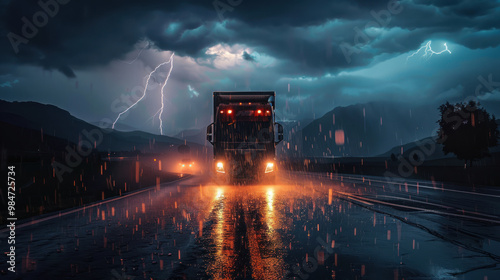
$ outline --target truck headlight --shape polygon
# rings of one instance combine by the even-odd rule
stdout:
[[[272,162],[268,162],[266,166],[265,173],[269,173],[274,171],[274,163]]]
[[[221,173],[225,173],[224,166],[222,162],[217,162],[216,165],[216,172]]]

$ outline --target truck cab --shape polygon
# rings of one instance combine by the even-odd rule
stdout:
[[[262,182],[266,180],[270,182],[274,179],[277,167],[276,160],[276,145],[283,140],[283,126],[275,122],[275,92],[213,92],[214,102],[214,122],[207,127],[207,139],[213,146],[213,170],[219,178],[227,182]]]

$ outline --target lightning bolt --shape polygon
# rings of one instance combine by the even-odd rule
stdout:
[[[450,54],[451,54],[451,52],[448,48],[446,43],[444,43],[444,45],[445,49],[438,52],[434,51],[431,46],[431,41],[428,41],[425,45],[421,47],[416,51],[407,57],[406,61],[417,54],[422,50],[424,50],[422,57],[429,59],[432,55],[437,55],[447,52]]]
[[[160,131],[161,135],[163,135],[162,124],[162,115],[164,107],[164,89],[167,83],[173,68],[173,60],[174,52],[172,52],[172,53],[169,60],[158,65],[150,72],[146,81],[146,84],[142,95],[136,102],[131,105],[126,109],[120,113],[118,115],[112,125],[113,130],[115,126],[120,117],[136,105],[146,96],[146,92],[152,75],[162,66],[170,63],[170,69],[166,78],[161,88],[161,105],[159,118],[160,120]]]
[[[161,109],[161,107],[156,113],[147,119],[144,123],[146,123],[153,119],[154,118],[160,113]],[[154,121],[151,122],[154,124]]]
[[[140,49],[140,50],[134,59],[131,61],[130,62],[122,61],[123,63],[132,64],[136,61],[144,50],[145,48],[149,46],[149,41],[147,41],[146,45]]]
[[[169,71],[164,83],[161,88],[161,105],[159,117],[160,125],[160,134],[163,135],[162,122],[162,116],[164,108],[164,89],[168,81],[173,68],[173,57],[174,53],[172,53],[172,54],[169,61],[171,62]]]

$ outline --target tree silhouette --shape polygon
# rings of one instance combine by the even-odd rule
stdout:
[[[438,133],[438,143],[443,144],[443,151],[445,154],[454,153],[458,159],[469,161],[471,166],[473,160],[480,159],[486,156],[490,156],[489,147],[493,147],[497,145],[499,136],[498,126],[494,117],[487,113],[485,109],[480,107],[480,104],[473,101],[466,103],[458,103],[453,105],[448,102],[439,107],[441,117],[438,123],[440,127]]]

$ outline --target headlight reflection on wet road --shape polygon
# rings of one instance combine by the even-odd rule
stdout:
[[[278,279],[283,275],[284,267],[282,244],[279,228],[277,209],[275,205],[275,190],[277,186],[225,186],[218,187],[215,196],[213,210],[208,223],[213,224],[208,243],[208,247],[214,246],[215,253],[209,256],[207,274],[214,279],[250,278],[255,279]]]
[[[71,278],[84,279],[110,279],[117,272],[121,271],[132,277],[159,279],[285,279],[393,279],[435,279],[444,275],[463,273],[467,279],[499,279],[498,265],[498,191],[493,189],[475,193],[465,189],[433,189],[432,185],[416,184],[417,190],[410,188],[413,182],[408,182],[408,187],[387,187],[381,178],[315,176],[299,173],[290,173],[280,178],[280,185],[254,185],[238,186],[216,185],[207,177],[194,177],[159,188],[155,187],[97,204],[20,225],[18,231],[20,243],[30,245],[19,249],[20,255],[28,256],[33,272],[20,270],[19,275],[6,275],[5,279],[41,279],[38,275],[46,275],[45,279]],[[56,241],[47,243],[47,236]]]

